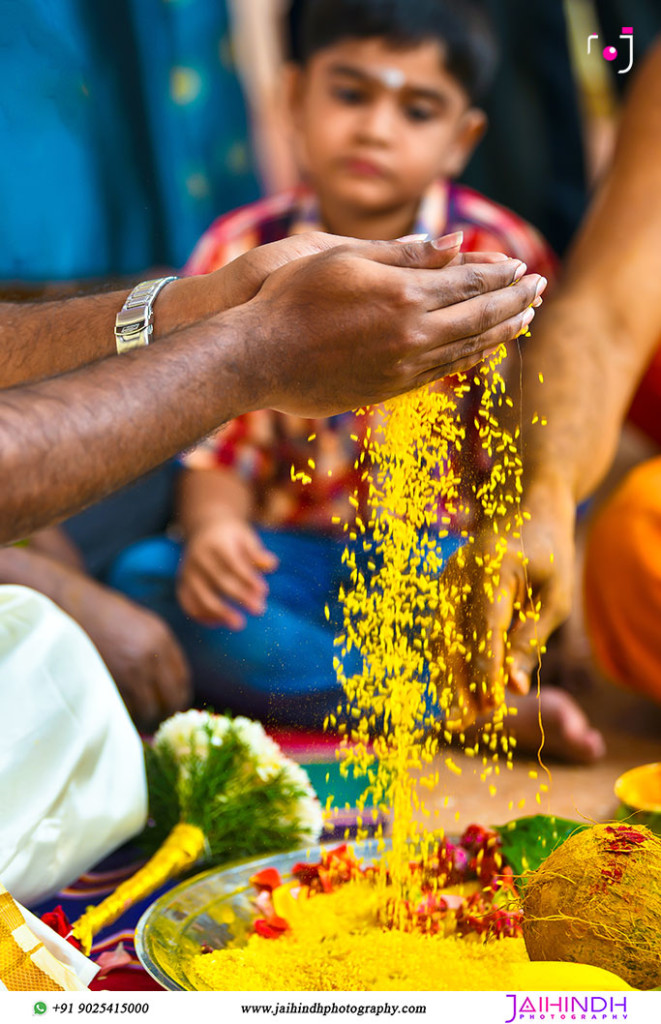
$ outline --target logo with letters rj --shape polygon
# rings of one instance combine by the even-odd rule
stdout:
[[[625,42],[620,48],[625,51],[621,58],[622,62],[626,62],[626,66],[618,68],[617,73],[624,74],[629,72],[633,64],[633,27],[622,27],[619,38]],[[612,45],[607,45],[601,51],[601,55],[603,59],[609,62],[615,62],[620,56],[619,49]],[[598,43],[600,36],[596,33],[591,33],[587,39],[587,54],[597,53],[600,47],[596,45],[593,50],[592,45],[595,40]]]

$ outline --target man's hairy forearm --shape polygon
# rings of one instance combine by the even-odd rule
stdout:
[[[128,293],[120,291],[50,302],[3,303],[0,324],[0,389],[55,376],[114,354],[116,350],[114,334],[115,318]],[[201,277],[172,282],[159,294],[154,307],[154,339],[196,322],[225,306],[219,295],[215,279]]]
[[[96,363],[72,373],[21,388],[0,392],[0,472],[4,489],[0,522],[0,542],[10,541],[57,520],[107,494],[198,440],[224,421],[251,407],[241,355],[245,335],[250,329],[250,315],[243,306],[203,325],[193,326],[162,344]]]
[[[635,387],[661,336],[661,308],[658,297],[661,262],[661,45],[656,46],[636,79],[625,110],[613,166],[590,211],[569,258],[563,286],[538,319],[526,353],[524,376],[524,437],[529,472],[533,480],[549,475],[567,480],[577,501],[587,495],[599,482],[611,462],[624,416]],[[540,422],[530,424],[536,413]]]

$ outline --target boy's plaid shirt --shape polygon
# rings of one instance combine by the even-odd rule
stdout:
[[[355,517],[348,498],[355,493],[362,494],[361,473],[354,466],[361,449],[365,418],[348,413],[323,419],[308,419],[263,409],[237,418],[184,457],[186,467],[207,469],[216,466],[231,469],[252,487],[260,525],[333,533]],[[538,231],[515,214],[467,187],[439,181],[430,188],[421,203],[414,231],[433,237],[463,229],[465,251],[500,251],[524,261],[530,272],[539,273],[552,280],[556,269],[556,258]],[[201,238],[185,268],[187,274],[210,273],[257,246],[301,232],[321,229],[316,198],[309,190],[302,188],[262,200],[219,218]],[[462,419],[472,424],[469,395],[462,406]],[[484,461],[480,446],[466,445],[474,460]],[[292,478],[292,471],[312,477],[307,485]],[[479,403],[479,394],[472,401]]]

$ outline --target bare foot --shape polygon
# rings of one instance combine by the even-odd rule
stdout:
[[[542,754],[570,763],[591,763],[604,756],[606,748],[602,734],[592,726],[583,711],[571,695],[563,690],[550,686],[543,686],[541,690],[541,707],[544,732],[544,745]],[[517,741],[517,751],[536,754],[541,741],[541,734],[538,717],[539,707],[536,692],[522,697],[508,696],[507,707],[517,707],[517,714],[506,718],[508,729]]]

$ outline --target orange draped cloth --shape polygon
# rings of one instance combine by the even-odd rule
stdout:
[[[584,583],[585,619],[594,654],[601,668],[611,679],[661,702],[661,457],[656,457],[633,470],[597,515],[587,543]]]

